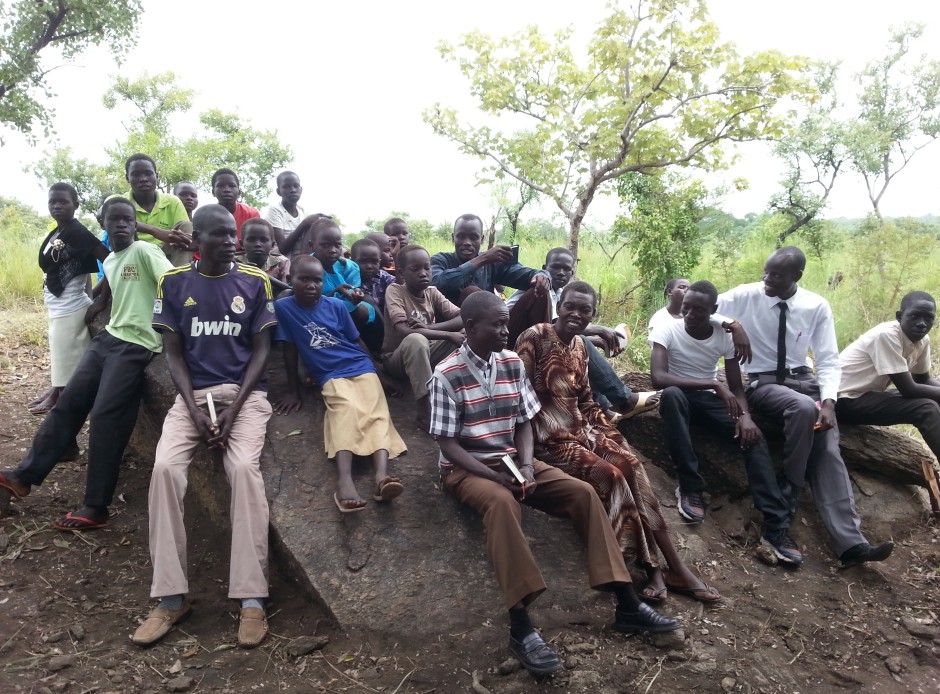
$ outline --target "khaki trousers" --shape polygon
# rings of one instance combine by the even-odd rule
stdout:
[[[494,568],[499,586],[503,593],[505,606],[509,609],[519,602],[528,605],[547,588],[522,530],[520,503],[509,489],[497,483],[455,467],[443,480],[444,489],[482,514],[486,537],[487,555]],[[595,589],[613,589],[612,584],[632,582],[625,566],[620,547],[602,503],[591,485],[576,479],[545,463],[534,460],[534,475],[538,486],[532,495],[525,498],[522,503],[555,516],[570,518],[586,546],[589,583]]]
[[[405,337],[399,346],[390,354],[385,356],[384,365],[388,373],[394,377],[408,379],[415,398],[422,398],[428,394],[427,382],[431,379],[434,367],[459,348],[455,344],[447,340],[429,340],[424,336],[417,333],[412,333]]]
[[[230,517],[232,529],[230,561],[229,597],[237,599],[268,597],[267,569],[269,512],[259,460],[265,440],[266,428],[272,409],[264,392],[255,390],[246,400],[236,418],[222,455],[224,467],[231,489]],[[188,593],[186,538],[183,503],[187,487],[188,468],[197,449],[203,442],[181,397],[177,397],[164,422],[162,434],[157,446],[149,494],[149,539],[153,576],[151,598]],[[231,383],[194,391],[197,406],[206,409],[206,393],[211,392],[217,413],[221,413],[237,396],[239,387]]]

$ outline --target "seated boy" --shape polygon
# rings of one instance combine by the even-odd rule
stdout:
[[[389,375],[408,379],[418,404],[417,413],[418,427],[426,431],[429,421],[429,408],[427,384],[435,365],[459,347],[463,340],[460,310],[450,302],[435,288],[430,286],[431,276],[431,263],[429,253],[421,246],[407,246],[399,252],[397,262],[404,284],[393,284],[388,287],[385,298],[385,337],[382,349],[384,366]]]
[[[355,241],[351,248],[351,258],[360,268],[360,287],[365,294],[365,298],[377,308],[380,314],[384,311],[385,303],[385,295],[388,287],[395,283],[395,277],[383,269],[383,256],[381,248],[376,241],[372,240],[372,234],[368,237]]]
[[[113,249],[103,262],[104,272],[109,281],[104,291],[88,309],[85,320],[89,322],[112,301],[110,322],[91,342],[55,405],[45,417],[24,460],[13,470],[0,471],[0,486],[18,498],[28,496],[33,485],[41,485],[70,448],[86,420],[90,417],[87,477],[83,508],[67,514],[53,525],[58,530],[79,531],[105,527],[109,516],[108,512],[118,480],[124,451],[134,429],[143,388],[143,371],[154,355],[164,349],[161,337],[149,325],[159,277],[173,267],[157,245],[136,239],[136,207],[123,197],[111,197],[102,206],[102,217]]]
[[[408,226],[405,220],[397,217],[393,217],[386,221],[383,228],[383,232],[390,239],[390,250],[393,263],[392,269],[397,267],[397,256],[400,251],[409,244],[410,234]]]
[[[287,280],[290,264],[288,259],[274,251],[274,238],[273,229],[268,221],[260,218],[251,218],[244,223],[242,230],[242,240],[244,248],[243,261],[260,269],[268,275],[275,293],[290,288]]]
[[[743,451],[750,486],[755,506],[764,515],[763,540],[780,560],[799,566],[802,562],[802,554],[788,532],[791,520],[788,504],[777,483],[772,460],[765,440],[751,417],[731,336],[710,321],[717,308],[717,290],[709,281],[698,281],[685,290],[681,307],[683,321],[669,320],[653,330],[650,339],[653,344],[651,373],[654,386],[663,389],[659,412],[664,424],[668,449],[676,466],[680,485],[677,491],[679,514],[692,523],[704,520],[704,501],[700,499],[705,489],[705,482],[698,470],[698,461],[693,448],[690,427],[692,421],[699,421],[737,441]],[[718,360],[724,357],[727,385],[718,380]],[[701,515],[690,513],[685,506],[702,510]],[[682,504],[682,497],[694,497],[691,504]]]
[[[621,418],[630,418],[640,413],[653,409],[659,405],[660,394],[656,392],[633,393],[616,374],[610,364],[593,343],[590,337],[596,337],[602,340],[612,355],[618,354],[621,350],[616,331],[606,327],[590,324],[581,338],[585,345],[589,361],[588,375],[594,398],[605,411],[613,410],[618,416],[611,416],[612,424]],[[551,303],[552,321],[557,318],[557,305],[562,290],[570,281],[574,273],[574,257],[570,250],[563,248],[553,248],[546,255],[542,270],[546,271],[552,280],[549,294]],[[511,309],[524,297],[533,293],[531,289],[519,289],[510,296],[506,303],[511,316],[520,316]],[[533,325],[525,325],[531,320],[516,319],[515,332],[520,333]],[[522,312],[521,317],[529,315]]]
[[[387,476],[388,459],[397,457],[407,450],[392,422],[383,390],[384,379],[379,375],[347,310],[339,300],[322,296],[323,267],[315,257],[301,256],[294,261],[293,295],[278,300],[275,305],[279,325],[275,339],[283,341],[289,394],[274,406],[278,414],[287,414],[300,409],[301,399],[298,378],[298,349],[309,372],[321,385],[326,409],[323,424],[327,457],[336,459],[339,480],[334,500],[341,513],[362,511],[367,503],[358,494],[351,475],[353,455],[372,457],[375,473],[374,501],[387,501],[397,497],[403,489],[399,478]]]
[[[929,375],[931,360],[929,333],[936,317],[936,302],[929,293],[917,291],[904,295],[894,321],[883,323],[869,330],[843,350],[839,357],[842,373],[835,413],[840,423],[880,425],[909,424],[916,426],[935,457],[940,459],[940,382]],[[932,489],[937,489],[936,471],[924,469],[925,478]],[[940,504],[935,492],[930,496],[934,512],[940,512]],[[892,384],[896,390],[887,390]]]
[[[531,421],[541,406],[527,379],[521,359],[507,349],[509,312],[503,301],[489,292],[476,292],[465,300],[460,310],[468,337],[459,350],[438,364],[430,383],[432,403],[430,433],[437,437],[441,452],[439,463],[443,489],[483,515],[488,557],[493,566],[510,620],[509,649],[532,674],[547,675],[564,667],[556,653],[533,627],[526,608],[547,588],[522,530],[520,503],[572,521],[586,546],[590,587],[617,594],[614,628],[624,632],[668,632],[679,628],[678,622],[660,614],[638,599],[604,506],[589,483],[580,481],[532,457],[534,445]],[[526,483],[520,485],[501,462],[506,455],[516,463]]]
[[[153,306],[153,327],[163,332],[167,356],[167,369],[179,393],[166,416],[154,456],[148,503],[150,555],[153,573],[150,595],[160,601],[131,638],[134,643],[144,646],[155,643],[189,615],[186,535],[183,512],[189,467],[197,449],[203,445],[222,450],[222,460],[231,491],[229,512],[231,527],[229,597],[241,601],[238,645],[248,648],[260,645],[268,631],[263,602],[268,595],[267,567],[268,559],[269,509],[259,462],[272,409],[267,399],[265,378],[272,330],[276,324],[269,280],[259,269],[234,262],[237,236],[235,219],[223,206],[211,204],[199,208],[194,215],[194,237],[201,257],[194,264],[168,271],[160,281],[158,297]]]
[[[388,270],[394,267],[394,262],[391,249],[391,240],[386,234],[379,232],[373,232],[364,237],[371,240],[377,244],[380,250],[381,256],[381,268]]]

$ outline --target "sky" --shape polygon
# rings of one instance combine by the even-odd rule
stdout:
[[[105,49],[94,49],[49,74],[56,136],[32,145],[16,133],[3,132],[6,144],[0,147],[0,195],[17,198],[45,211],[45,191],[37,179],[23,172],[57,142],[72,147],[77,156],[102,159],[102,147],[120,140],[127,115],[105,110],[100,98],[116,74],[128,77],[173,70],[185,86],[196,90],[195,112],[214,107],[249,118],[255,128],[274,129],[296,154],[290,168],[299,173],[305,189],[302,204],[308,212],[321,211],[338,215],[349,231],[358,231],[366,218],[384,218],[394,210],[439,223],[471,211],[485,218],[495,208],[489,188],[477,183],[482,161],[460,153],[454,143],[433,134],[420,113],[437,102],[455,107],[472,122],[475,116],[467,85],[454,65],[441,59],[436,48],[439,40],[457,41],[461,33],[476,29],[495,35],[509,35],[533,23],[548,33],[565,26],[576,26],[576,38],[584,41],[606,12],[600,0],[476,0],[471,4],[420,0],[299,3],[294,0],[207,2],[145,0],[137,41],[120,67]],[[922,47],[937,53],[940,4],[913,0],[878,1],[806,0],[772,3],[749,0],[710,0],[708,7],[725,40],[735,42],[742,53],[770,49],[842,62],[847,90],[849,77],[883,49],[890,27],[914,20],[928,24]],[[737,177],[748,180],[748,190],[726,194],[719,206],[739,216],[764,210],[782,172],[764,144],[751,143],[739,146],[739,162],[729,171],[705,176],[708,187],[728,186]],[[894,181],[883,200],[882,211],[887,216],[937,214],[935,173],[940,163],[940,143],[924,149]],[[861,178],[853,174],[837,183],[826,217],[864,216],[871,209]],[[586,222],[604,228],[617,214],[616,201],[608,195],[596,202]],[[527,215],[548,216],[558,213],[549,201]],[[200,202],[212,202],[208,193],[201,193]]]

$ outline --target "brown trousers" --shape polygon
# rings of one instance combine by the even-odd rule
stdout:
[[[487,555],[493,565],[507,610],[520,602],[527,606],[547,588],[522,530],[520,502],[509,489],[497,483],[455,467],[443,480],[444,489],[482,514],[486,536]],[[527,496],[521,503],[555,516],[570,518],[586,546],[589,584],[594,589],[612,589],[612,584],[632,582],[603,504],[590,484],[578,480],[543,462],[534,460],[534,475],[538,486],[531,496]]]

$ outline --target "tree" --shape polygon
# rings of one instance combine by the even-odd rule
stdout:
[[[861,89],[858,99],[860,110],[851,129],[848,143],[853,166],[863,176],[875,216],[881,218],[880,203],[890,183],[918,152],[940,136],[940,61],[927,59],[925,55],[911,56],[912,44],[923,36],[924,24],[910,24],[892,30],[886,54],[870,63],[855,77]]]
[[[147,153],[156,161],[162,190],[169,192],[176,183],[183,180],[193,181],[201,190],[210,190],[211,173],[219,167],[230,167],[238,173],[244,201],[253,205],[261,205],[273,187],[274,174],[292,160],[293,154],[289,147],[280,143],[276,131],[256,129],[237,116],[212,109],[199,114],[199,130],[185,138],[173,133],[173,117],[192,110],[194,91],[182,88],[173,72],[150,76],[146,74],[136,79],[118,77],[103,97],[104,106],[110,110],[121,108],[129,113],[124,139],[105,149],[106,163],[99,164],[83,159],[72,159],[69,148],[59,148],[49,153],[31,169],[47,185],[59,180],[67,180],[77,187],[82,197],[83,210],[97,209],[100,195],[127,190],[123,165],[128,156],[137,152]]]
[[[662,295],[662,290],[669,278],[687,277],[699,262],[702,248],[699,223],[704,217],[707,192],[701,181],[689,180],[667,172],[648,175],[631,172],[622,176],[618,182],[618,190],[622,203],[628,209],[628,215],[620,217],[614,224],[613,235],[625,239],[634,255],[640,283],[645,289],[642,301],[643,308],[648,311],[656,306]]]
[[[442,57],[456,62],[483,112],[512,129],[508,133],[487,125],[462,124],[455,110],[438,104],[425,111],[424,118],[437,133],[459,144],[461,150],[486,161],[486,170],[497,178],[512,177],[553,201],[568,221],[570,249],[577,255],[580,229],[594,197],[627,172],[652,173],[671,166],[696,166],[708,171],[727,165],[724,143],[781,135],[787,116],[776,112],[779,100],[805,97],[812,91],[803,75],[806,61],[771,51],[740,57],[732,44],[720,42],[717,27],[708,20],[703,0],[635,0],[630,10],[613,6],[589,42],[585,66],[579,65],[570,46],[572,28],[547,36],[532,27],[509,38],[493,38],[477,31],[464,35],[458,46],[440,45]]]
[[[790,236],[802,230],[802,235],[818,252],[822,245],[822,225],[818,217],[825,208],[839,174],[844,171],[849,154],[846,144],[847,136],[847,125],[834,117],[838,104],[835,86],[838,64],[819,64],[817,68],[816,82],[820,93],[819,99],[812,104],[797,127],[776,142],[774,154],[786,163],[786,174],[781,183],[783,190],[773,196],[768,206],[771,211],[781,215],[790,223],[777,235],[776,248],[782,247]]]
[[[53,95],[45,84],[45,77],[56,67],[46,67],[40,58],[56,48],[62,60],[69,61],[92,46],[106,45],[119,63],[135,39],[138,19],[142,10],[140,0],[17,0],[12,3],[0,0],[0,14],[2,18],[2,38],[0,42],[0,124],[21,132],[30,137],[34,128],[41,126],[48,133],[54,111],[48,104]]]

